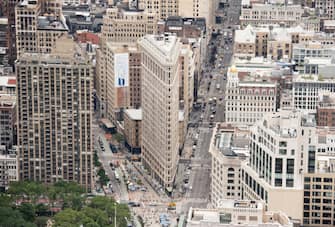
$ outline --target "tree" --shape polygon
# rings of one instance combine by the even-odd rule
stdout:
[[[22,215],[25,220],[30,222],[34,222],[35,218],[35,210],[34,206],[30,203],[22,203],[18,208],[18,209]]]
[[[20,227],[24,226],[25,227],[36,227],[36,225],[28,221],[24,220],[21,213],[17,210],[12,209],[14,208],[8,207],[0,207],[0,226]]]
[[[112,198],[105,197],[101,196],[98,196],[94,197],[91,201],[89,205],[90,207],[98,209],[105,210],[111,205],[114,205],[116,203],[114,199]]]
[[[13,201],[13,198],[8,195],[4,194],[0,194],[0,207],[10,207]]]
[[[91,200],[91,202],[89,205],[90,207],[95,209],[99,209],[105,212],[112,221],[114,222],[114,216],[115,214],[116,215],[116,224],[121,227],[123,226],[127,226],[127,224],[125,219],[126,217],[129,221],[130,219],[130,214],[129,207],[125,204],[120,204],[116,203],[114,199],[106,197],[97,196]],[[115,213],[115,209],[116,210],[116,214]]]
[[[83,225],[85,226],[98,227],[100,226],[96,224],[92,218],[85,216],[82,212],[73,210],[74,209],[66,209],[62,211],[55,215],[54,219],[55,221],[55,227],[77,227],[82,224]]]
[[[49,208],[45,205],[43,204],[37,204],[35,207],[35,214],[39,216],[45,216],[49,214],[48,209]]]
[[[118,133],[117,132],[114,136],[114,138],[119,144],[119,146],[121,142],[122,144],[124,141],[124,136],[122,134]]]
[[[142,217],[143,216],[137,216],[138,218],[139,224],[140,222],[141,227],[144,227],[144,221]]]
[[[92,219],[100,226],[107,226],[109,224],[108,217],[107,213],[100,209],[95,209],[90,207],[86,207],[80,212],[83,212],[84,215],[91,218]]]
[[[38,227],[43,227],[47,226],[47,222],[49,219],[49,217],[43,216],[39,216],[35,218],[35,222],[34,222],[37,226]]]
[[[34,201],[36,200],[38,196],[44,195],[46,191],[46,187],[40,183],[39,182],[25,181],[20,181],[16,182],[11,182],[8,192],[8,194],[10,194],[16,197],[21,196],[28,196],[28,198]]]
[[[70,195],[66,200],[68,200],[70,203],[71,208],[75,210],[79,210],[81,209],[83,205],[83,199],[85,198],[80,195],[74,194]]]
[[[107,185],[108,181],[110,181],[110,180],[106,174],[104,169],[102,168],[100,168],[98,172],[99,180],[102,185]]]

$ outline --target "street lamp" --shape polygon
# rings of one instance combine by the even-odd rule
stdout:
[[[114,206],[115,204],[114,209],[114,227],[116,227],[116,208],[117,204],[115,202]]]

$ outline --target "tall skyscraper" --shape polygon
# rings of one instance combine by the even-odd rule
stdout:
[[[34,0],[24,0],[17,5],[15,9],[16,37],[17,56],[19,57],[22,53],[28,52],[33,53],[49,53],[57,39],[63,35],[68,33],[68,29],[62,13],[60,0],[42,0],[38,1]]]
[[[8,64],[8,48],[9,50],[8,45],[9,40],[8,37],[8,19],[6,18],[1,18],[0,16],[0,66],[3,66]]]
[[[147,34],[152,34],[156,33],[157,18],[152,15],[146,12],[147,11],[130,9],[127,5],[121,4],[116,7],[108,8],[103,18],[103,23],[100,42],[100,48],[97,50],[96,83],[97,98],[101,117],[107,117],[111,120],[113,120],[110,113],[115,110],[118,105],[111,104],[111,100],[116,98],[110,92],[109,94],[108,81],[115,80],[109,76],[115,76],[111,64],[111,58],[107,56],[111,51],[111,49],[118,49],[123,46],[127,49],[130,49],[126,46],[132,46],[136,48],[136,44],[137,40]],[[140,82],[137,77],[137,60],[132,61],[132,58],[138,59],[135,52],[130,50],[131,51],[123,51],[124,53],[128,52],[130,57],[129,78],[130,89],[128,97],[131,97],[130,105],[137,108],[140,104],[140,99],[137,97],[139,93],[139,87],[132,91],[132,84],[136,85],[136,81]],[[135,78],[131,78],[134,74]]]
[[[243,163],[241,172],[242,194],[242,199],[258,200],[262,200],[267,206],[269,210],[284,212],[295,219],[302,220],[303,212],[303,174],[314,171],[315,167],[315,155],[318,144],[318,136],[316,132],[316,126],[314,117],[301,111],[291,110],[281,110],[280,112],[267,114],[263,119],[257,122],[251,127],[250,158],[249,163]]]
[[[15,28],[15,8],[16,4],[21,0],[7,0],[3,1],[0,1],[0,17],[6,18],[7,20],[7,38],[6,36],[7,42],[6,40],[8,55],[8,62],[10,65],[14,65],[14,62],[16,58],[16,42],[15,33],[16,35]]]
[[[114,121],[121,118],[122,118],[122,109],[131,107],[134,108],[139,108],[141,104],[141,75],[140,71],[141,65],[141,55],[138,50],[136,43],[132,45],[128,45],[117,43],[107,42],[106,51],[106,60],[108,64],[106,64],[107,94],[107,118]]]
[[[149,13],[154,14],[159,18],[161,19],[165,19],[170,16],[178,16],[179,14],[179,0],[168,0],[170,1],[162,0],[139,0],[138,2],[139,8],[144,9],[149,12]]]
[[[91,65],[87,57],[76,43],[69,37],[63,36],[56,43],[50,54],[23,53],[16,63],[17,81],[17,99],[18,107],[17,112],[19,176],[20,180],[32,180],[50,183],[60,180],[75,181],[83,185],[89,190],[92,186],[92,150],[93,150],[91,129],[92,123],[92,96],[93,82]]]
[[[139,43],[142,54],[141,60],[142,62],[142,108],[143,112],[142,125],[142,158],[144,166],[148,169],[154,179],[155,179],[168,190],[171,189],[176,172],[178,160],[179,139],[178,130],[179,94],[179,82],[180,64],[179,60],[181,45],[179,38],[173,35],[166,34],[162,35],[148,35],[140,39]]]

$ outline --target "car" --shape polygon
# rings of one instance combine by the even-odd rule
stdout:
[[[146,187],[142,187],[141,186],[140,191],[142,191],[146,192],[147,190],[147,188]]]
[[[132,207],[140,207],[140,203],[136,202],[134,202],[130,201],[129,203],[128,201],[128,205]]]
[[[187,178],[185,178],[184,181],[185,184],[188,184],[189,183],[189,179]]]

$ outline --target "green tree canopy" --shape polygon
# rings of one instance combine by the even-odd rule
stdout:
[[[14,208],[8,207],[0,207],[0,226],[20,227],[35,227],[36,225],[28,221],[24,220],[21,213],[17,210],[12,209]]]
[[[30,222],[34,222],[35,218],[35,210],[34,206],[30,203],[22,203],[18,208],[18,209],[22,215],[25,220]]]

